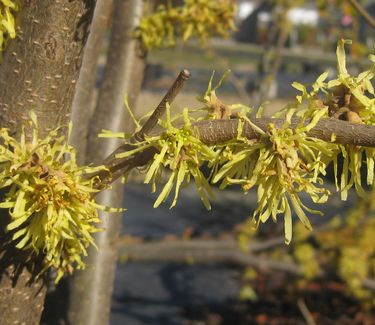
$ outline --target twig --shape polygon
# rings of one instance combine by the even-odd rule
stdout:
[[[252,241],[250,242],[248,247],[249,251],[253,252],[254,253],[272,249],[280,246],[285,245],[285,240],[284,236],[280,236],[278,237],[272,238],[267,240],[259,241]]]
[[[316,323],[311,313],[307,307],[306,303],[305,302],[302,298],[299,298],[297,304],[307,324],[308,325],[316,325]]]
[[[375,29],[375,20],[363,7],[357,0],[348,0],[352,7],[356,9],[369,25],[374,29]]]
[[[241,82],[238,77],[236,77],[234,73],[231,73],[228,78],[230,83],[232,84],[241,99],[241,101],[247,104],[251,103],[250,102],[250,97],[246,90],[244,86]]]
[[[259,108],[263,102],[269,98],[271,87],[275,80],[280,69],[282,58],[282,53],[290,33],[291,23],[288,21],[287,14],[290,8],[290,3],[288,2],[281,6],[281,11],[279,11],[280,8],[274,4],[272,10],[272,15],[274,16],[274,20],[269,30],[269,35],[268,40],[264,47],[264,51],[258,66],[258,74],[256,82],[257,91],[252,94],[253,100],[251,107]],[[250,114],[255,117],[256,113],[256,109]]]
[[[155,126],[157,124],[158,120],[165,112],[167,103],[171,103],[175,98],[181,89],[184,84],[186,80],[188,80],[190,76],[190,72],[186,69],[183,69],[179,74],[174,82],[164,97],[159,104],[150,117],[143,126],[140,131],[138,131],[134,136],[135,141],[143,141],[145,135],[149,134]]]

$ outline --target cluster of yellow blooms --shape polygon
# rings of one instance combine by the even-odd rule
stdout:
[[[277,129],[271,122],[266,131],[261,130],[249,120],[248,115],[251,109],[242,105],[226,105],[217,98],[216,93],[217,86],[212,89],[212,77],[204,95],[200,99],[204,104],[204,108],[193,110],[185,109],[183,113],[171,118],[168,107],[166,120],[158,122],[165,131],[159,135],[146,137],[144,141],[138,143],[135,150],[118,155],[118,159],[152,147],[156,147],[158,152],[148,164],[145,183],[152,183],[154,192],[158,182],[162,180],[162,171],[170,170],[171,173],[155,203],[156,207],[166,199],[175,185],[175,195],[172,206],[176,204],[179,189],[193,177],[204,205],[209,208],[210,183],[221,182],[221,189],[231,185],[240,185],[246,194],[252,188],[257,188],[258,206],[253,215],[255,225],[266,221],[271,217],[276,222],[279,215],[284,217],[285,233],[285,242],[290,243],[292,236],[292,217],[293,211],[307,229],[311,229],[311,224],[305,212],[321,214],[321,212],[307,207],[300,198],[300,193],[306,193],[314,203],[325,203],[331,192],[324,187],[322,176],[329,164],[333,164],[337,175],[338,166],[337,158],[341,153],[344,157],[340,181],[336,181],[337,188],[341,193],[342,199],[346,199],[348,190],[354,186],[360,195],[364,193],[361,182],[360,173],[362,162],[362,154],[365,153],[368,171],[366,180],[370,186],[373,182],[374,149],[348,145],[344,146],[331,142],[327,142],[308,136],[308,132],[323,118],[333,116],[356,123],[373,124],[375,120],[375,108],[374,91],[371,83],[375,70],[375,66],[355,77],[350,76],[345,66],[345,41],[340,41],[337,49],[338,67],[338,78],[327,82],[328,73],[322,74],[312,86],[312,90],[308,91],[305,86],[297,83],[292,85],[303,93],[296,97],[296,101],[277,114],[285,118],[284,124]],[[232,115],[238,118],[237,138],[222,144],[208,145],[202,142],[194,126],[195,122],[206,119],[229,119]],[[243,136],[244,123],[249,123],[259,134],[258,139],[249,140]],[[208,176],[199,170],[203,164],[212,171]],[[291,126],[291,117],[298,117],[300,121],[297,126]],[[180,128],[174,127],[171,122],[184,121],[184,127]],[[375,61],[371,55],[370,60]]]
[[[184,109],[182,114],[171,117],[169,105],[165,120],[159,120],[159,126],[165,130],[157,135],[145,136],[144,140],[135,144],[136,149],[116,155],[119,160],[152,147],[158,151],[146,166],[145,183],[151,183],[154,192],[160,183],[164,183],[154,206],[158,206],[168,198],[174,188],[174,196],[171,207],[176,205],[180,189],[193,179],[205,208],[210,209],[210,183],[221,183],[220,188],[239,184],[245,194],[252,188],[257,188],[258,208],[252,213],[255,227],[271,218],[276,222],[279,215],[284,218],[285,242],[290,243],[292,236],[292,218],[294,212],[306,228],[312,229],[307,213],[321,213],[307,207],[300,198],[300,193],[306,193],[314,203],[325,203],[330,193],[324,186],[322,178],[329,163],[333,163],[337,174],[337,158],[341,153],[344,157],[340,181],[335,181],[344,200],[349,189],[354,186],[359,194],[363,195],[360,173],[362,154],[366,154],[368,184],[373,184],[374,149],[348,145],[344,146],[310,137],[308,133],[322,118],[332,116],[358,123],[373,124],[375,111],[374,92],[371,82],[375,72],[375,66],[355,77],[350,76],[345,67],[344,40],[338,44],[338,78],[326,82],[327,74],[321,75],[308,91],[306,87],[297,83],[292,85],[303,93],[297,96],[296,101],[277,114],[285,118],[284,124],[278,128],[271,122],[266,130],[259,129],[249,118],[250,108],[240,104],[226,105],[215,94],[223,79],[213,88],[211,78],[207,90],[199,99],[204,106],[194,110]],[[92,233],[99,230],[97,209],[106,209],[96,204],[92,197],[94,180],[82,176],[106,167],[90,168],[77,166],[74,149],[68,145],[66,139],[58,136],[58,130],[54,130],[44,139],[39,139],[36,117],[31,113],[33,135],[31,141],[27,141],[24,130],[19,141],[9,135],[8,130],[0,129],[0,165],[0,187],[7,190],[4,202],[0,203],[0,207],[9,209],[11,220],[6,229],[19,249],[32,251],[34,255],[43,256],[45,269],[52,267],[58,269],[58,280],[65,273],[84,266],[81,258],[89,244],[93,244]],[[237,117],[237,137],[227,142],[210,145],[202,142],[194,124],[202,120],[227,119]],[[256,139],[247,139],[244,135],[244,127],[247,122],[260,136]],[[113,134],[106,132],[102,136],[133,137],[126,134]],[[299,116],[300,122],[292,128],[291,121],[294,116]],[[200,170],[204,164],[211,171],[208,175]],[[165,180],[163,173],[170,172]]]
[[[225,37],[229,36],[229,31],[235,30],[234,22],[236,7],[233,0],[186,0],[183,6],[172,6],[170,3],[166,5],[159,5],[153,14],[143,17],[136,31],[136,35],[141,41],[144,47],[148,50],[154,48],[167,47],[176,45],[176,40],[181,38],[184,42],[195,37],[203,41],[213,36],[218,36]]]
[[[375,101],[372,80],[375,75],[375,64],[369,69],[355,77],[347,72],[344,45],[350,42],[342,40],[337,47],[338,75],[336,79],[327,81],[328,74],[323,72],[309,90],[299,83],[293,83],[293,87],[300,91],[295,101],[274,116],[285,118],[284,124],[278,128],[271,122],[265,131],[260,129],[249,119],[250,108],[240,104],[226,105],[215,94],[223,79],[212,88],[213,75],[204,95],[199,99],[204,106],[195,110],[187,109],[172,118],[168,104],[165,120],[158,120],[163,131],[157,135],[145,136],[144,140],[136,143],[136,149],[116,155],[119,160],[152,147],[158,151],[146,166],[145,183],[151,183],[154,192],[162,182],[162,188],[153,207],[158,207],[174,191],[171,207],[176,205],[180,189],[194,179],[201,200],[207,209],[211,208],[209,200],[211,195],[210,183],[220,183],[220,188],[239,184],[245,194],[251,189],[256,188],[258,205],[252,216],[255,227],[271,218],[276,222],[279,216],[284,216],[285,242],[289,244],[292,238],[293,212],[307,229],[312,229],[307,213],[322,214],[305,206],[300,197],[300,193],[306,193],[314,203],[325,203],[331,192],[324,187],[322,176],[329,164],[333,164],[336,176],[336,186],[343,200],[347,199],[348,190],[353,187],[364,197],[364,191],[361,182],[360,171],[365,156],[367,168],[367,184],[372,185],[374,181],[375,149],[351,145],[340,145],[332,142],[327,142],[308,136],[308,132],[323,118],[334,117],[350,122],[371,125],[375,125]],[[82,257],[90,244],[94,244],[92,234],[100,229],[97,209],[109,209],[97,204],[93,198],[95,180],[84,176],[106,167],[77,167],[74,148],[68,145],[65,137],[59,137],[59,130],[53,130],[45,139],[39,139],[36,117],[31,113],[32,139],[27,141],[24,129],[19,141],[12,137],[6,129],[0,129],[0,189],[4,189],[6,193],[0,207],[9,209],[10,221],[6,229],[15,247],[32,253],[30,257],[43,256],[44,270],[52,267],[58,270],[57,282],[65,273],[71,273],[74,268],[84,268]],[[203,40],[214,35],[227,36],[230,30],[234,30],[235,6],[231,0],[185,0],[185,5],[178,7],[160,5],[153,14],[142,19],[135,33],[146,49],[175,45],[177,37],[186,41],[193,37]],[[209,145],[201,141],[194,123],[211,119],[228,119],[234,117],[238,120],[237,137],[227,142]],[[19,7],[14,0],[0,0],[0,50],[4,49],[8,39],[15,38],[14,13]],[[348,247],[343,249],[339,265],[343,278],[352,279],[352,260],[361,260],[363,254]],[[303,257],[315,255],[311,247],[304,245],[294,255],[302,264],[309,260]],[[244,135],[244,124],[249,124],[260,136],[256,139],[247,139]],[[306,268],[310,278],[318,269],[315,264]],[[117,136],[130,139],[133,135],[106,133],[101,136]],[[340,175],[338,175],[338,158],[341,154],[344,158]],[[353,290],[358,290],[358,283],[347,281]],[[298,117],[300,121],[297,126],[291,126],[293,117]],[[203,165],[211,171],[207,174],[201,171]],[[362,279],[369,271],[364,265]],[[370,60],[375,63],[375,57],[370,55]],[[374,253],[371,249],[366,257]]]
[[[364,307],[374,308],[375,304],[375,298],[372,290],[364,286],[366,279],[372,279],[375,275],[375,248],[373,244],[373,239],[375,235],[375,219],[373,218],[375,189],[373,189],[343,218],[339,216],[333,218],[318,231],[313,233],[307,232],[301,225],[296,225],[295,234],[295,240],[292,247],[294,258],[299,265],[304,276],[304,280],[300,281],[300,285],[304,286],[309,280],[313,280],[319,277],[323,270],[334,270],[346,284],[346,289],[348,293],[355,296],[362,302]]]
[[[13,13],[19,9],[17,1],[11,0],[0,0],[0,51],[4,50],[7,43],[8,39],[14,39],[16,35],[14,18]]]
[[[93,172],[103,168],[83,167],[77,167],[75,156],[75,149],[67,144],[66,137],[58,135],[59,130],[51,131],[48,136],[43,139],[39,139],[37,122],[35,114],[31,112],[31,127],[33,131],[32,139],[27,142],[24,128],[18,141],[10,135],[7,129],[0,129],[0,188],[5,190],[5,195],[0,207],[9,209],[10,221],[5,229],[17,248],[30,252],[30,261],[39,256],[43,256],[43,271],[51,267],[57,270],[57,281],[66,273],[71,273],[76,268],[84,268],[82,256],[87,254],[86,249],[90,244],[94,244],[92,233],[100,230],[100,223],[97,210],[106,208],[97,204],[91,195],[95,192],[93,185],[94,179],[84,178],[84,174]]]

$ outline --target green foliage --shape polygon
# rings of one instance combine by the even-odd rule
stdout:
[[[225,37],[229,36],[229,31],[235,30],[234,21],[236,8],[232,0],[186,0],[183,6],[174,7],[169,3],[166,5],[159,5],[154,13],[143,18],[136,30],[136,35],[141,41],[144,47],[148,50],[155,48],[174,46],[177,39],[181,39],[185,42],[190,39],[196,37],[203,41],[215,35]]]
[[[106,209],[96,203],[92,197],[94,179],[84,178],[83,175],[104,168],[78,167],[76,163],[75,151],[67,142],[66,138],[58,135],[59,130],[51,131],[48,136],[43,139],[39,138],[36,116],[32,113],[30,126],[33,130],[32,139],[27,142],[24,127],[19,141],[12,137],[7,129],[0,129],[0,188],[5,191],[5,198],[0,207],[9,209],[10,221],[6,228],[16,248],[30,252],[29,260],[33,261],[35,257],[43,257],[44,270],[52,267],[57,269],[57,282],[66,273],[71,273],[75,267],[81,269],[85,266],[81,255],[87,255],[86,249],[90,244],[94,244],[92,234],[100,230],[97,209]]]
[[[4,50],[9,39],[14,39],[16,35],[14,16],[14,12],[18,10],[19,8],[17,1],[13,0],[0,0],[0,51]]]

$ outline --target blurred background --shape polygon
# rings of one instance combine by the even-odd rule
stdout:
[[[128,209],[123,217],[120,244],[120,258],[117,269],[111,309],[111,325],[182,324],[190,325],[275,324],[375,324],[373,280],[375,264],[373,252],[375,231],[371,227],[372,211],[371,199],[359,200],[353,192],[345,202],[340,200],[339,194],[332,195],[328,203],[323,206],[324,217],[311,217],[315,230],[310,234],[296,224],[293,243],[289,246],[284,245],[282,222],[264,224],[256,233],[251,230],[250,221],[256,205],[255,193],[244,194],[238,189],[219,190],[215,188],[211,211],[206,211],[192,185],[184,189],[176,207],[170,211],[168,202],[157,209],[152,207],[157,195],[150,194],[151,189],[142,183],[142,175],[133,174],[125,189],[124,205]],[[325,70],[332,79],[336,74],[336,45],[340,38],[352,39],[353,44],[347,48],[349,71],[356,75],[371,65],[366,55],[373,52],[375,35],[374,30],[349,1],[252,1],[238,0],[235,22],[237,29],[227,38],[213,38],[204,43],[193,40],[172,48],[152,50],[148,57],[142,89],[134,111],[140,116],[156,107],[182,68],[190,69],[191,77],[173,103],[173,111],[201,107],[195,96],[203,94],[213,70],[217,71],[215,81],[229,68],[232,72],[217,92],[218,97],[226,104],[241,103],[256,108],[263,104],[266,114],[270,115],[294,100],[297,92],[291,85],[294,80],[304,84],[312,83]],[[359,1],[366,12],[375,17],[375,1]],[[102,79],[99,68],[98,83]],[[370,253],[363,254],[364,246]]]

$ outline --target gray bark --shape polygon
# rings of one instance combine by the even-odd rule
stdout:
[[[84,49],[84,53],[81,67],[72,105],[72,113],[71,118],[73,122],[73,128],[70,141],[77,151],[77,163],[84,164],[85,160],[88,132],[91,117],[96,104],[97,92],[96,86],[97,76],[97,71],[100,57],[103,53],[105,35],[108,30],[108,25],[112,16],[113,0],[97,0],[96,3],[88,38]],[[71,277],[62,279],[56,288],[52,283],[49,291],[46,296],[45,307],[42,317],[42,324],[47,324],[51,325],[67,323],[67,315],[69,304],[68,300]]]
[[[85,160],[85,156],[90,119],[96,104],[95,99],[97,75],[97,70],[100,57],[103,51],[103,46],[105,35],[108,30],[107,26],[111,17],[113,6],[113,0],[97,0],[93,18],[87,43],[85,47],[82,64],[78,81],[72,106],[72,119],[74,127],[72,132],[71,141],[77,150],[77,156],[78,162],[83,164]]]
[[[123,104],[125,92],[129,94],[129,103],[133,108],[140,89],[143,76],[145,54],[141,51],[137,40],[133,39],[133,32],[142,14],[143,0],[115,0],[112,33],[103,83],[99,91],[98,100],[96,107],[90,122],[86,155],[86,162],[99,163],[118,147],[119,141],[115,139],[98,139],[97,134],[103,129],[109,129],[115,132],[124,131],[127,123],[125,110]],[[96,237],[97,251],[93,247],[89,252],[89,256],[86,261],[88,266],[85,271],[76,273],[72,282],[70,298],[70,305],[68,316],[70,324],[79,325],[100,325],[109,323],[109,314],[112,290],[117,258],[117,241],[121,226],[121,214],[110,214],[103,212],[100,214],[105,231],[98,233]],[[123,203],[123,185],[118,182],[112,185],[112,190],[101,193],[97,198],[100,203],[108,206],[121,207]]]
[[[64,125],[69,118],[73,94],[81,62],[82,53],[95,2],[87,0],[72,1],[68,0],[53,1],[47,0],[26,0],[21,2],[21,9],[17,16],[17,38],[9,43],[9,48],[5,51],[0,69],[0,127],[9,127],[12,133],[19,133],[22,120],[28,119],[29,110],[34,110],[38,117],[41,137],[56,126]],[[40,260],[25,264],[25,254],[13,247],[11,243],[7,242],[7,236],[2,232],[0,236],[0,312],[2,325],[20,324],[35,325],[39,323],[43,308],[46,289],[43,279],[35,279],[36,273],[40,267]],[[6,211],[2,209],[1,213],[2,224],[0,229],[4,229],[4,225],[8,217]]]

